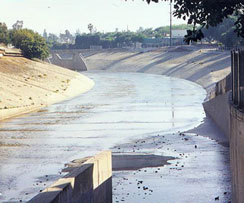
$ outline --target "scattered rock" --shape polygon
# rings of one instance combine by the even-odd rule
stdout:
[[[215,201],[218,201],[219,200],[219,196],[217,197],[215,197]]]

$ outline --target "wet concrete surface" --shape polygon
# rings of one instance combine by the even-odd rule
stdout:
[[[156,75],[133,73],[111,73],[99,72],[87,72],[86,75],[95,80],[95,87],[87,93],[71,100],[44,109],[39,112],[2,122],[0,127],[0,202],[28,200],[63,175],[62,171],[64,164],[76,159],[93,155],[100,150],[113,149],[115,154],[126,155],[135,153],[151,155],[166,156],[177,158],[170,161],[171,165],[165,165],[143,169],[143,165],[138,170],[114,172],[114,202],[120,201],[129,202],[193,202],[199,198],[199,202],[212,202],[212,196],[221,195],[226,192],[230,193],[229,185],[228,165],[226,157],[229,149],[206,137],[188,135],[185,140],[175,132],[190,130],[204,122],[205,113],[201,104],[207,93],[199,86],[188,81]],[[144,195],[148,189],[138,190],[137,184],[142,178],[144,183],[154,191]],[[176,166],[177,162],[185,167]],[[202,146],[195,149],[195,145]],[[127,184],[129,179],[132,184]],[[230,197],[226,194],[226,200]],[[200,190],[201,184],[204,189]],[[146,199],[149,195],[151,199]],[[127,191],[125,200],[125,191]]]
[[[231,184],[229,162],[229,148],[219,144],[214,140],[192,133],[174,133],[172,134],[156,134],[150,138],[136,141],[138,143],[130,143],[123,145],[119,145],[119,150],[116,146],[113,151],[123,157],[123,154],[155,154],[159,156],[170,156],[176,158],[168,161],[169,165],[161,162],[162,166],[156,166],[146,167],[135,170],[122,170],[113,172],[113,192],[114,202],[139,203],[162,203],[204,203],[219,202],[226,203],[231,202]],[[146,164],[149,161],[149,160],[145,160]]]
[[[119,153],[113,152],[112,159],[112,170],[115,171],[135,170],[138,170],[143,168],[154,167],[160,167],[169,164],[168,162],[169,160],[173,160],[176,158],[168,156],[163,156],[151,154],[143,153],[135,153],[136,149],[135,150],[136,145],[133,146],[130,146],[133,151],[133,153],[127,153],[129,154],[123,153]],[[139,148],[137,149],[138,151],[139,149]]]

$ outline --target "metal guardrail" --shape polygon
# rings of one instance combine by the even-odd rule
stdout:
[[[235,105],[239,108],[240,108],[244,109],[244,50],[234,50],[232,51],[231,52],[231,66],[232,84],[232,98],[234,105]]]

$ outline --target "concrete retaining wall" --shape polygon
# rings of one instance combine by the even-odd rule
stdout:
[[[230,107],[230,114],[231,112],[230,119],[230,159],[231,163],[232,179],[232,186],[233,202],[236,203],[243,203],[244,201],[244,170],[244,112],[239,110],[231,104]]]
[[[230,126],[230,120],[229,97],[229,93],[232,87],[232,81],[231,74],[225,78],[217,83],[216,84],[214,91],[210,92],[209,100],[207,101],[203,104],[205,111],[212,119],[222,132],[229,138]]]
[[[56,182],[48,188],[47,188],[42,192],[31,200],[30,199],[29,203],[89,203],[112,203],[112,163],[111,152],[107,151],[99,154],[89,159],[82,164],[81,167],[77,168],[72,171],[67,175]]]
[[[79,50],[53,50],[50,52],[51,56],[51,57],[47,59],[47,63],[48,62],[52,64],[67,68],[72,70],[79,71],[85,71],[87,70],[87,66],[84,58]]]
[[[217,96],[214,98],[204,103],[203,106],[205,111],[211,118],[223,133],[229,138],[230,123],[230,119],[229,100],[229,94],[228,92],[224,94]]]
[[[215,96],[223,95],[224,94],[228,92],[232,89],[232,78],[230,73],[227,77],[217,83],[216,82],[215,92]]]
[[[230,160],[232,175],[232,202],[237,203],[243,203],[244,201],[244,166],[244,111],[238,108],[231,103],[230,105],[231,95],[231,91],[230,91],[232,84],[231,77],[230,75],[223,80],[217,83],[215,90],[212,94],[212,98],[208,101],[204,103],[204,108],[205,110],[219,127],[229,139],[230,149]]]
[[[10,49],[4,47],[0,47],[0,52],[1,56],[16,57],[21,57],[23,56],[20,49],[12,49],[14,48]]]

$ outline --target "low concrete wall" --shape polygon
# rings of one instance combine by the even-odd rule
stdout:
[[[231,112],[230,119],[230,159],[231,163],[232,179],[232,190],[233,198],[232,198],[234,203],[243,203],[244,201],[244,170],[244,117],[244,111],[241,111],[231,104],[230,107],[230,114]]]
[[[10,48],[0,47],[0,54],[3,56],[7,56],[12,57],[10,56],[15,57],[21,57],[23,56],[21,51],[20,49]]]
[[[31,200],[30,199],[29,203],[83,203],[112,203],[112,160],[110,151],[106,151],[99,154],[95,156],[90,158],[86,161],[79,167],[70,172],[69,174],[64,177],[60,179],[48,188],[47,188],[42,192]]]
[[[230,73],[227,77],[217,83],[216,84],[214,91],[211,92],[209,96],[208,101],[204,102],[203,106],[205,111],[212,119],[222,132],[229,138],[230,126],[230,120],[229,97],[229,93],[232,87],[232,80],[231,75]]]
[[[230,73],[227,77],[220,81],[216,84],[216,88],[215,90],[216,96],[224,94],[230,91],[231,89],[232,91],[232,77]]]
[[[217,96],[214,98],[204,103],[203,106],[205,111],[211,118],[222,132],[229,138],[230,123],[230,119],[229,100],[229,94],[227,91],[227,93]]]

